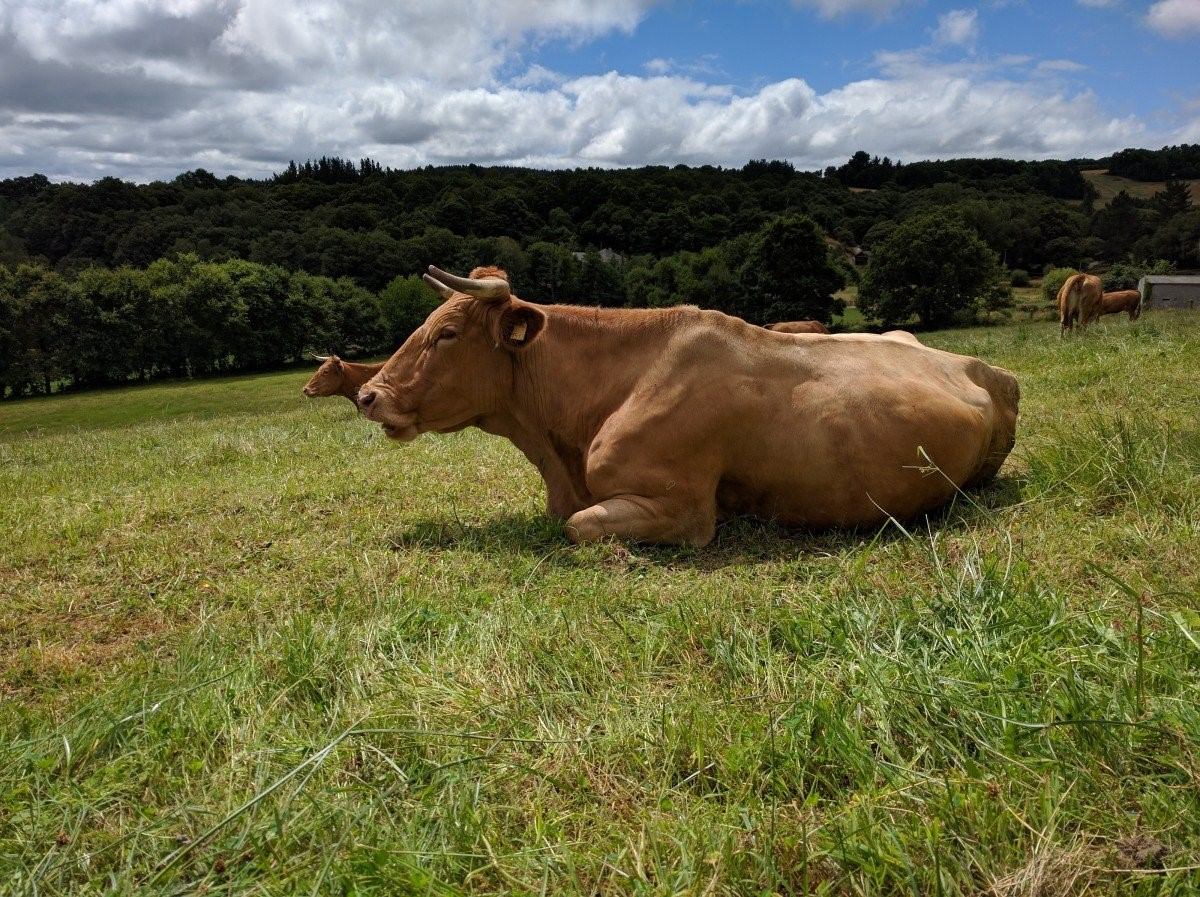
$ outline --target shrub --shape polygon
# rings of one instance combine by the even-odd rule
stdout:
[[[1029,285],[1030,278],[1028,272],[1022,269],[1013,269],[1010,273],[1009,278],[1010,284],[1015,287],[1024,287]]]
[[[1111,266],[1102,277],[1104,291],[1128,290],[1136,288],[1142,276],[1149,274],[1161,274],[1170,273],[1175,270],[1174,264],[1168,261],[1160,259],[1151,263],[1118,263]]]
[[[1046,272],[1041,285],[1041,292],[1044,299],[1048,302],[1056,301],[1058,292],[1068,278],[1081,272],[1073,268],[1054,268]]]

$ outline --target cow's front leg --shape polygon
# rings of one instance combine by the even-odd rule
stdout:
[[[566,523],[567,536],[576,543],[600,541],[610,538],[627,539],[633,541],[668,543],[681,543],[702,546],[710,542],[715,532],[715,508],[712,502],[688,502],[675,499],[669,502],[656,498],[634,495],[622,495],[599,502],[572,515]]]

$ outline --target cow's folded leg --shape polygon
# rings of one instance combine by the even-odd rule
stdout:
[[[661,500],[640,496],[630,495],[607,499],[573,514],[567,521],[566,530],[572,541],[580,543],[615,538],[649,542],[683,542],[699,546],[710,542],[715,532],[715,512],[697,506],[681,507],[681,503],[675,501],[670,508]]]

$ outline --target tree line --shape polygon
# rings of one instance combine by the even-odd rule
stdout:
[[[40,264],[0,265],[0,391],[11,397],[74,387],[103,385],[168,376],[205,376],[222,372],[270,369],[298,360],[312,346],[375,349],[385,343],[389,321],[379,297],[345,279],[335,280],[244,261],[204,262],[192,254],[154,262],[144,269],[91,267],[67,276]]]
[[[1116,153],[1107,161],[1108,173],[1140,181],[1163,181],[1177,179],[1200,179],[1200,144],[1182,144],[1177,146],[1168,146],[1158,150],[1130,148]]]
[[[333,352],[350,357],[389,353],[419,326],[440,300],[415,274],[396,277],[375,293],[346,278],[335,279],[245,260],[205,261],[193,253],[156,260],[144,268],[92,266],[67,275],[39,262],[0,266],[0,396],[11,397],[165,377],[199,377],[221,373],[272,369],[301,361],[311,352]],[[463,272],[480,263],[505,265],[517,294],[542,302],[579,301],[603,305],[698,303],[763,323],[774,317],[817,317],[828,321],[838,305],[832,295],[845,284],[851,273],[813,219],[795,216],[776,219],[758,232],[695,255],[687,254],[667,262],[606,260],[596,252],[574,253],[553,244],[534,244],[524,251],[507,240],[470,243],[470,257],[451,254],[432,258],[438,265]]]
[[[901,164],[857,153],[846,165],[821,173],[797,171],[787,162],[756,160],[738,169],[681,166],[615,170],[582,169],[559,171],[470,166],[391,170],[371,161],[328,158],[297,164],[266,180],[220,178],[199,168],[170,180],[139,185],[107,177],[92,184],[52,183],[40,174],[0,181],[0,262],[39,261],[66,273],[92,266],[146,266],[160,258],[192,253],[207,261],[242,259],[333,278],[349,277],[364,288],[378,292],[397,274],[417,271],[431,259],[464,254],[471,241],[509,239],[523,251],[540,242],[580,253],[590,248],[658,259],[706,250],[738,234],[750,234],[781,214],[805,214],[844,245],[871,248],[896,224],[937,209],[968,220],[1008,268],[1039,272],[1048,267],[1153,255],[1186,267],[1199,264],[1195,221],[1150,204],[1137,205],[1137,216],[1099,206],[1076,163],[965,159]],[[1172,164],[1173,152],[1187,147],[1130,151]]]
[[[245,260],[207,261],[185,253],[140,268],[92,266],[68,275],[41,264],[0,265],[0,396],[11,397],[165,377],[197,377],[229,372],[267,370],[302,361],[311,351],[352,357],[391,353],[441,301],[416,274],[397,276],[375,293],[346,278],[334,279]],[[509,239],[466,243],[470,256],[446,255],[431,260],[443,268],[465,271],[479,263],[506,267],[516,294],[534,301],[660,307],[688,304],[717,309],[756,324],[811,318],[829,323],[844,306],[835,294],[860,276],[842,248],[808,215],[781,215],[751,233],[736,236],[700,251],[625,259],[541,243],[522,249]],[[890,325],[916,319],[925,326],[940,326],[1004,306],[1009,294],[1008,279],[998,257],[965,221],[933,212],[902,223],[887,238],[861,280],[860,308]]]
[[[461,166],[394,171],[373,162],[326,158],[295,165],[265,181],[217,177],[201,169],[142,186],[107,177],[92,184],[56,184],[39,175],[0,181],[0,378],[5,396],[147,378],[262,369],[295,362],[309,349],[359,355],[390,351],[425,317],[432,297],[415,275],[431,262],[455,272],[494,263],[509,271],[518,294],[537,301],[648,306],[688,303],[724,310],[753,322],[813,317],[827,322],[840,308],[832,294],[861,276],[861,309],[885,323],[939,326],[1003,306],[1010,284],[1054,268],[1079,268],[1090,262],[1200,266],[1200,218],[1185,182],[1174,180],[1149,200],[1122,193],[1104,207],[1090,193],[1072,199],[1082,179],[1075,163],[959,160],[901,165],[858,153],[844,166],[821,174],[800,172],[787,162],[756,160],[738,169],[678,166],[622,170],[549,171]]]
[[[1008,189],[1024,192],[1034,192],[1061,199],[1084,199],[1094,195],[1094,190],[1082,175],[1077,164],[1055,160],[1031,161],[1004,159],[965,159],[922,161],[906,164],[886,157],[871,156],[864,151],[857,151],[844,165],[825,168],[825,177],[850,187],[874,189],[893,186],[903,189],[916,189],[946,183],[980,186],[990,189]]]

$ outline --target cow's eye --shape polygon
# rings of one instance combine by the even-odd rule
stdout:
[[[452,326],[445,326],[439,332],[437,338],[437,342],[449,341],[458,337],[458,330]]]

